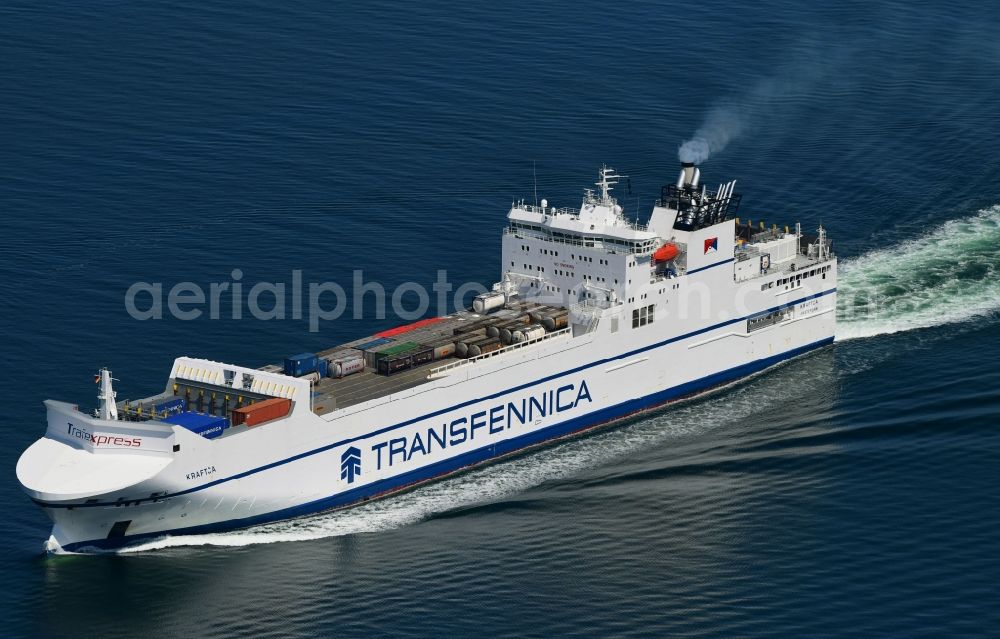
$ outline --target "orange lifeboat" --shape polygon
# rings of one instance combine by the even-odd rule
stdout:
[[[667,262],[673,260],[679,254],[679,250],[676,244],[670,243],[669,242],[664,244],[655,251],[653,255],[654,262]]]

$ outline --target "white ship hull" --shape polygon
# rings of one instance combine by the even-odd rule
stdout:
[[[16,470],[23,488],[54,522],[48,547],[75,550],[116,547],[163,535],[222,531],[348,506],[609,423],[739,379],[833,342],[836,304],[836,260],[823,252],[803,258],[798,235],[776,234],[758,242],[786,266],[735,252],[734,220],[723,220],[682,235],[690,251],[683,275],[651,270],[650,239],[672,233],[676,211],[655,208],[650,229],[664,212],[671,213],[665,230],[638,232],[620,220],[620,209],[583,208],[578,217],[561,217],[542,208],[515,208],[509,217],[525,225],[537,219],[556,228],[578,223],[596,228],[585,215],[610,214],[609,229],[625,228],[616,249],[586,254],[590,249],[544,244],[530,235],[537,226],[515,226],[503,239],[507,282],[522,258],[526,269],[584,280],[585,286],[572,291],[587,301],[572,305],[568,329],[554,330],[532,343],[433,369],[416,384],[324,413],[313,404],[309,380],[187,357],[176,359],[170,378],[176,396],[178,382],[207,384],[209,389],[246,388],[267,397],[289,398],[293,407],[286,417],[256,426],[233,428],[216,440],[159,420],[131,421],[90,417],[69,404],[47,400],[48,432],[21,456]],[[516,295],[525,299],[545,281],[547,290],[559,290],[558,281],[522,276]],[[615,291],[600,270],[587,271],[596,261],[614,278]],[[590,304],[593,289],[608,291],[603,303]],[[636,251],[620,252],[624,241],[635,242]],[[607,280],[609,288],[592,287],[591,282]],[[692,298],[703,302],[698,309],[689,308]]]
[[[606,423],[730,382],[834,341],[835,289],[827,289],[796,305],[818,302],[810,315],[746,335],[735,334],[731,324],[692,335],[678,335],[617,353],[602,352],[600,332],[562,352],[558,340],[547,346],[551,354],[534,353],[518,362],[498,358],[472,379],[441,378],[414,394],[328,421],[312,414],[266,425],[243,436],[210,441],[175,427],[174,440],[182,447],[154,476],[94,497],[98,503],[71,508],[34,496],[54,522],[51,542],[66,550],[113,547],[160,535],[220,531],[346,506]],[[342,457],[350,446],[360,451],[360,472],[350,483],[341,476]],[[50,428],[82,417],[65,413],[64,405],[50,408]],[[112,526],[118,521],[130,521],[127,536],[108,538]],[[145,435],[141,424],[131,430]],[[581,353],[597,357],[581,361]]]

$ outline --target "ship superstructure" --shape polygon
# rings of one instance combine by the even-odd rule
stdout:
[[[605,167],[577,210],[514,202],[503,233],[501,280],[466,311],[421,321],[258,369],[190,357],[176,358],[163,392],[138,400],[116,400],[110,371],[99,372],[99,408],[92,414],[66,403],[46,400],[48,431],[19,458],[16,475],[27,493],[54,521],[48,547],[72,550],[115,547],[156,536],[219,531],[350,505],[596,427],[735,380],[833,341],[837,264],[824,231],[808,237],[798,228],[757,225],[736,217],[741,202],[733,181],[711,190],[701,184],[699,167],[686,163],[675,182],[664,186],[646,225],[627,219],[612,190],[621,176]]]

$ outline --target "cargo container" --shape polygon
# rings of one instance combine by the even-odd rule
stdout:
[[[314,371],[301,376],[300,375],[299,379],[304,379],[309,381],[314,384],[320,380],[321,376],[318,371]]]
[[[379,359],[405,353],[420,347],[420,344],[412,341],[406,341],[375,351],[376,358]]]
[[[479,295],[473,300],[473,309],[475,313],[485,314],[504,307],[506,303],[506,295],[502,292],[492,292]]]
[[[341,349],[322,356],[325,359],[332,363],[335,361],[349,358],[354,356],[358,357],[362,356],[362,352],[360,350],[352,348],[348,348],[346,349]]]
[[[210,415],[193,411],[184,411],[165,416],[160,421],[171,424],[181,426],[208,439],[212,439],[219,436],[229,425],[229,420],[223,417]]]
[[[422,320],[376,333],[374,337],[390,337],[411,331],[421,327],[427,326],[442,321],[444,317],[435,317]]]
[[[371,350],[383,345],[395,341],[388,337],[381,337],[364,343],[354,347],[360,350],[365,351]]]
[[[473,346],[495,340],[500,341],[495,338],[491,338],[481,334],[479,334],[473,339],[467,339],[456,344],[456,355],[461,358],[464,358],[472,356],[471,350]]]
[[[492,352],[501,350],[507,346],[501,342],[499,343],[493,344],[486,346],[480,346],[481,354],[486,354]]]
[[[232,425],[244,425],[249,427],[286,416],[291,408],[291,400],[286,398],[272,398],[232,410]]]
[[[430,345],[433,350],[433,356],[435,360],[443,359],[454,355],[456,350],[456,343],[452,340],[446,340],[448,341],[438,342]]]
[[[513,334],[523,328],[526,324],[520,323],[518,325],[511,327],[505,327],[500,330],[500,334],[499,336],[502,343],[506,345],[513,343]]]
[[[511,320],[498,324],[494,327],[490,327],[494,330],[488,330],[487,335],[493,337],[499,337],[504,344],[511,344],[511,336],[514,331],[524,327],[527,323],[527,316]]]
[[[164,400],[154,405],[154,410],[157,415],[161,415],[164,413],[177,413],[183,411],[186,407],[186,400],[182,397],[175,397],[170,399]]]
[[[413,362],[414,367],[430,362],[434,360],[434,349],[430,348],[424,348],[417,351],[412,354]]]
[[[365,366],[364,358],[360,353],[354,355],[346,356],[330,361],[328,373],[330,377],[337,378],[341,378],[364,370]]]
[[[469,357],[474,357],[498,350],[504,346],[502,344],[498,338],[487,338],[487,340],[470,344],[468,352]]]
[[[405,354],[390,356],[379,360],[376,370],[379,374],[387,376],[411,368],[413,359],[412,355]]]
[[[316,371],[321,378],[328,376],[328,361],[320,357],[317,362],[317,366]]]
[[[568,327],[568,314],[564,312],[543,318],[542,324],[546,331],[553,331]]]
[[[485,335],[478,333],[463,336],[456,341],[456,348],[455,355],[460,358],[464,358],[468,356],[469,345],[481,339],[486,339]]]
[[[517,343],[529,341],[544,336],[546,332],[543,326],[535,324],[520,330],[513,333],[513,343]]]
[[[429,348],[424,348],[415,352],[409,352],[390,356],[380,359],[377,365],[377,372],[382,375],[389,375],[424,364],[433,360],[433,349]]]
[[[527,315],[530,323],[541,323],[545,317],[558,314],[566,311],[562,308],[543,305],[529,311]]]
[[[318,357],[313,353],[303,353],[301,354],[285,358],[284,363],[284,374],[293,377],[300,377],[308,373],[314,372],[317,368]]]
[[[500,332],[503,327],[513,326],[520,324],[517,320],[503,320],[489,323],[486,328],[486,335],[490,337],[500,337]]]
[[[471,332],[483,329],[482,322],[467,322],[466,324],[453,328],[453,335],[458,336],[467,334]]]
[[[381,349],[373,351],[366,351],[365,356],[366,364],[376,369],[379,361],[385,358],[403,354],[414,350],[420,348],[420,344],[413,342],[402,342],[387,346]]]

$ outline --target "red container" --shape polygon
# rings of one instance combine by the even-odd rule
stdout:
[[[444,317],[435,317],[417,321],[413,323],[383,331],[375,334],[375,337],[392,337],[421,327],[430,325],[442,321]]]
[[[240,425],[253,426],[285,416],[289,413],[291,406],[291,400],[286,398],[273,398],[232,410],[232,422],[234,426]]]

